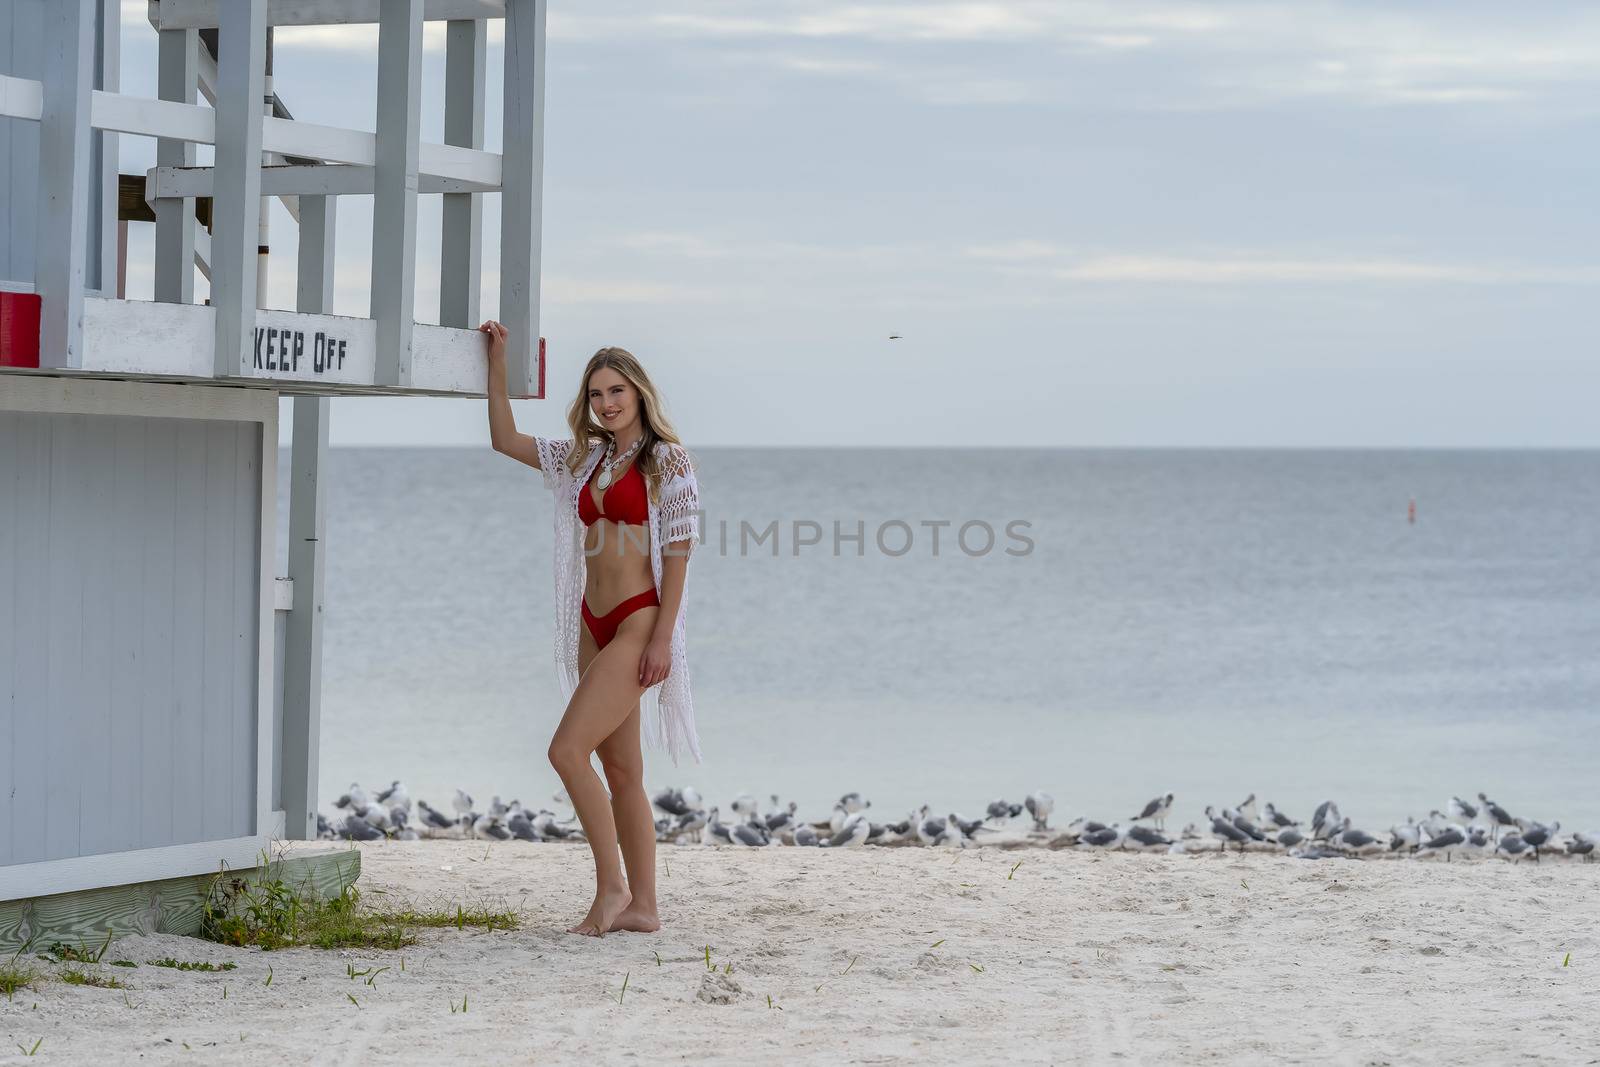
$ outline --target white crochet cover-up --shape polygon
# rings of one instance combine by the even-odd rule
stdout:
[[[554,576],[556,603],[555,660],[565,702],[569,701],[579,682],[579,627],[583,625],[581,607],[587,572],[582,525],[578,513],[578,496],[605,452],[603,443],[592,443],[576,477],[565,465],[574,441],[534,436],[546,487],[554,493]],[[640,700],[641,729],[648,744],[666,750],[675,765],[684,751],[701,761],[695,722],[686,652],[686,620],[688,593],[684,589],[670,644],[670,668],[668,677],[645,691]],[[701,510],[695,473],[683,448],[659,441],[654,448],[662,471],[660,505],[650,499],[648,510],[652,571],[658,598],[662,595],[662,549],[666,544],[687,539],[692,545],[701,541]]]

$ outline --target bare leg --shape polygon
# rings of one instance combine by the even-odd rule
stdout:
[[[638,683],[638,664],[654,622],[655,608],[642,609],[627,618],[606,648],[598,652],[585,670],[551,742],[548,754],[570,797],[589,842],[596,865],[596,897],[586,918],[568,931],[600,936],[631,901],[619,860],[617,832],[609,796],[589,760],[592,753],[634,711],[644,690]]]
[[[597,751],[611,789],[613,814],[627,875],[632,902],[616,918],[608,929],[652,932],[659,929],[654,868],[656,839],[650,803],[643,785],[643,761],[641,748],[639,708],[636,704],[629,716],[599,747]]]

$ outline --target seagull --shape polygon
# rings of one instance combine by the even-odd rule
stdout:
[[[1345,817],[1342,822],[1341,831],[1336,840],[1337,843],[1350,850],[1362,854],[1383,850],[1383,843],[1371,834],[1359,829],[1352,828],[1350,817]]]
[[[747,793],[743,793],[732,802],[731,807],[736,814],[747,817],[756,813],[757,809],[757,803],[754,797]]]
[[[1519,819],[1518,824],[1521,831],[1521,839],[1533,850],[1534,860],[1538,862],[1540,849],[1553,849],[1555,836],[1560,826],[1559,820],[1547,825]]]
[[[542,810],[534,816],[532,821],[534,828],[545,840],[562,840],[574,837],[582,838],[581,831],[562,826],[556,820],[552,812]]]
[[[1470,825],[1478,817],[1478,808],[1458,796],[1452,796],[1447,806],[1448,813],[1452,821],[1465,826]]]
[[[801,824],[794,830],[794,838],[796,846],[813,847],[820,845],[818,836],[814,828],[807,824]]]
[[[1286,849],[1293,848],[1304,843],[1307,839],[1301,831],[1293,827],[1285,827],[1276,834],[1276,843]]]
[[[770,844],[770,839],[764,826],[755,825],[748,823],[742,823],[730,828],[730,835],[734,843],[752,847],[760,847]]]
[[[1087,846],[1101,848],[1112,848],[1119,847],[1123,839],[1124,832],[1119,825],[1101,828],[1081,835],[1077,843],[1079,847]]]
[[[707,843],[721,843],[732,844],[731,831],[720,820],[718,807],[713,806],[709,812],[707,827],[710,833]]]
[[[1080,816],[1068,824],[1064,833],[1075,839],[1087,834],[1096,833],[1107,828],[1105,824]]]
[[[380,792],[376,798],[377,802],[391,809],[398,806],[410,811],[411,799],[408,792],[402,782],[398,780],[393,780],[390,787]]]
[[[416,804],[424,826],[437,830],[448,830],[456,828],[457,823],[434,808],[425,801],[419,799]]]
[[[1167,849],[1174,843],[1158,831],[1150,828],[1136,825],[1127,830],[1126,839],[1141,849]]]
[[[1315,809],[1312,820],[1312,836],[1314,840],[1328,837],[1341,820],[1337,804],[1331,800],[1326,800]]]
[[[986,809],[986,819],[998,822],[1004,822],[1020,814],[1023,809],[1022,805],[1012,804],[1001,798],[997,798],[989,803]]]
[[[870,824],[863,814],[857,812],[851,814],[845,821],[840,831],[821,844],[825,847],[856,847],[864,844],[870,831]]]
[[[1042,791],[1038,791],[1025,797],[1024,808],[1034,818],[1034,830],[1039,831],[1048,829],[1048,819],[1054,808],[1054,800],[1052,796]]]
[[[969,836],[963,830],[961,822],[955,813],[948,813],[943,820],[945,831],[937,843],[963,849],[967,848],[971,843]]]
[[[1391,826],[1390,852],[1409,848],[1413,854],[1421,845],[1421,827],[1408,817],[1406,824]]]
[[[472,812],[473,798],[462,789],[456,788],[453,806],[458,815],[463,816]]]
[[[949,824],[957,827],[964,838],[974,838],[983,825],[983,820],[964,820],[956,813],[949,813],[948,818]]]
[[[1232,822],[1225,819],[1216,813],[1214,806],[1207,806],[1204,813],[1210,821],[1213,835],[1222,839],[1224,849],[1229,841],[1239,844],[1242,853],[1245,842],[1249,840],[1249,836]]]
[[[693,834],[697,842],[701,840],[702,832],[708,824],[708,815],[703,811],[688,811],[677,818],[673,832],[675,837],[685,834]]]
[[[1525,853],[1529,851],[1530,847],[1522,837],[1515,832],[1508,832],[1505,836],[1499,840],[1496,850],[1497,854],[1503,854],[1514,863]]]
[[[1600,833],[1592,831],[1580,831],[1573,834],[1566,847],[1569,855],[1582,855],[1584,862],[1591,862],[1596,843],[1600,838]]]
[[[1254,824],[1260,822],[1256,806],[1256,795],[1252,792],[1238,806],[1237,811]]]
[[[537,842],[541,839],[534,827],[531,817],[524,811],[519,810],[512,813],[506,824],[511,834],[515,839],[533,842]]]
[[[870,800],[864,800],[859,792],[851,792],[842,796],[838,803],[847,813],[852,814],[859,812],[871,806]]]
[[[925,816],[917,825],[918,837],[924,845],[935,846],[943,842],[951,832],[947,817]]]
[[[1234,826],[1256,841],[1265,841],[1265,836],[1254,824],[1251,820],[1247,818],[1239,811],[1226,810],[1222,813],[1232,822]]]
[[[798,804],[792,800],[788,805],[786,811],[780,811],[772,813],[766,816],[764,822],[766,830],[772,833],[776,833],[784,829],[791,829],[797,824],[796,813]]]
[[[1267,822],[1280,828],[1299,826],[1298,822],[1289,818],[1277,810],[1272,802],[1268,802],[1264,810]]]
[[[478,818],[474,824],[473,828],[476,835],[486,836],[498,840],[509,840],[512,835],[502,822],[500,814],[486,813]]]
[[[1504,809],[1489,799],[1481,791],[1477,796],[1483,807],[1483,813],[1491,823],[1491,832],[1493,837],[1497,838],[1501,827],[1510,827],[1516,825],[1515,819]]]
[[[1173,805],[1174,795],[1171,791],[1162,796],[1150,800],[1138,815],[1133,817],[1134,821],[1149,819],[1153,820],[1158,830],[1163,826],[1165,818]]]
[[[346,818],[339,832],[340,837],[356,841],[371,841],[383,839],[385,835],[381,831],[360,817],[352,815]]]
[[[1443,832],[1422,843],[1421,848],[1436,853],[1442,850],[1446,856],[1448,862],[1450,858],[1450,853],[1452,849],[1460,848],[1467,840],[1467,835],[1461,826],[1452,826]]]
[[[676,816],[682,816],[688,813],[690,809],[685,800],[683,793],[675,788],[668,788],[655,796],[652,801],[655,807],[669,815]]]

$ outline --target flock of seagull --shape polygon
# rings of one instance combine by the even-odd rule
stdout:
[[[1173,837],[1163,829],[1175,802],[1171,792],[1153,799],[1126,822],[1103,823],[1080,816],[1059,829],[1049,826],[1056,805],[1049,793],[1035,791],[1018,804],[1002,798],[989,803],[983,818],[967,819],[955,812],[937,816],[925,805],[898,821],[878,823],[868,817],[871,802],[855,791],[839,797],[827,821],[802,821],[795,801],[782,805],[774,793],[765,812],[751,794],[742,794],[729,805],[734,818],[724,822],[718,805],[707,807],[701,795],[693,787],[664,789],[651,799],[662,816],[654,822],[658,841],[676,844],[698,843],[753,847],[776,845],[841,848],[872,844],[970,847],[982,844],[1179,853],[1237,849],[1276,851],[1304,860],[1337,857],[1495,855],[1514,861],[1554,854],[1590,861],[1600,840],[1600,831],[1561,833],[1561,825],[1516,817],[1480,792],[1476,804],[1456,796],[1421,822],[1410,818],[1381,835],[1356,827],[1333,800],[1323,801],[1305,824],[1268,803],[1258,809],[1254,793],[1233,807],[1206,806],[1202,823],[1190,823]],[[337,800],[333,820],[318,816],[320,837],[368,841],[384,839],[461,838],[537,842],[585,840],[576,818],[493,796],[486,810],[478,811],[471,795],[457,788],[449,814],[418,798],[415,804],[399,780],[372,792],[355,783]],[[1004,834],[1024,814],[1032,823],[1025,835]],[[569,804],[565,793],[556,794],[556,804]]]

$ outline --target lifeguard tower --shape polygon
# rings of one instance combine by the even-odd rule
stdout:
[[[482,196],[501,195],[499,318],[511,326],[511,393],[542,397],[543,364],[538,338],[545,0],[151,0],[148,21],[159,39],[159,100],[119,93],[120,4],[115,0],[15,0],[0,7],[0,948],[52,931],[191,930],[198,921],[198,875],[253,866],[272,839],[316,836],[324,457],[331,395],[483,396],[486,382],[479,290]],[[273,25],[378,24],[376,132],[296,122],[269,78]],[[372,197],[371,308],[367,319],[330,315],[336,207],[345,196]],[[299,227],[296,309],[265,310],[266,198],[279,198]],[[438,325],[415,323],[417,196],[444,197]],[[424,21],[447,22],[444,145],[419,141]],[[294,395],[288,575],[274,573],[279,395]],[[504,20],[504,149],[483,151],[487,26]],[[154,301],[124,300],[125,227],[145,219],[155,226]],[[117,174],[117,139],[155,137],[157,166],[141,176]],[[354,877],[348,865],[308,873],[332,884]],[[196,166],[196,145],[214,145],[214,165]],[[207,280],[210,298],[196,302],[197,276]]]

